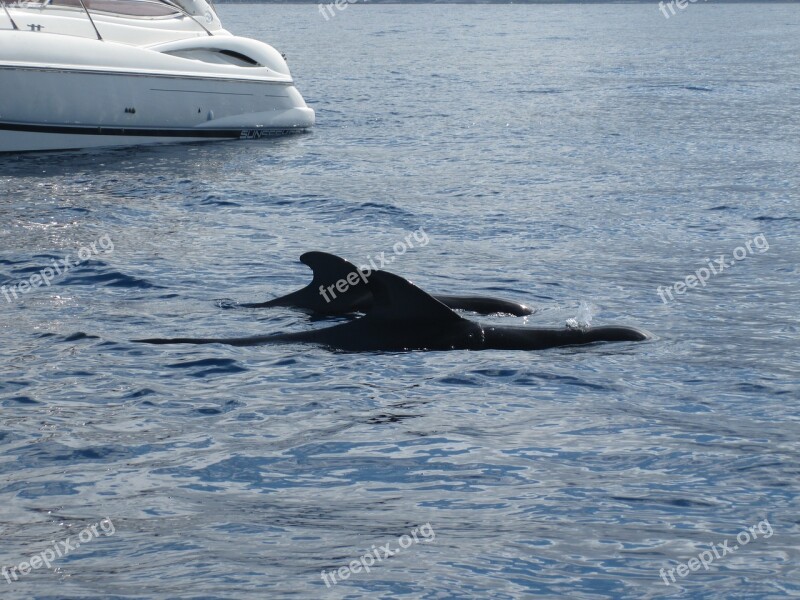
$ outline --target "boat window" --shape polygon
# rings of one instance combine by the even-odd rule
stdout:
[[[163,53],[173,56],[215,64],[232,65],[243,67],[259,67],[263,66],[257,61],[239,52],[227,49],[205,48],[192,48],[192,49],[169,51]]]
[[[150,0],[84,0],[84,4],[91,11],[129,16],[146,17],[158,17],[175,16],[181,14],[179,10],[162,2]],[[74,7],[82,10],[80,0],[51,0],[44,5],[50,5],[54,7]]]
[[[240,61],[250,66],[260,66],[258,62],[247,56],[238,52],[231,50],[226,50],[222,49],[224,50],[219,50],[220,53]]]

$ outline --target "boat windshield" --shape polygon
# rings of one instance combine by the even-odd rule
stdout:
[[[84,0],[84,4],[90,11],[127,16],[142,17],[173,17],[181,14],[180,8],[157,0]],[[51,6],[55,8],[62,7],[76,8],[83,10],[80,0],[31,0],[22,2],[8,3],[10,7],[30,8],[37,8],[41,9]]]

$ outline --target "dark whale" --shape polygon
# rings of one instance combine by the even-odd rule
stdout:
[[[483,349],[538,350],[556,347],[604,342],[641,341],[651,338],[646,332],[631,327],[615,326],[576,328],[543,328],[486,326],[462,317],[435,298],[401,277],[379,270],[371,275],[368,284],[373,297],[373,308],[364,316],[347,323],[311,331],[238,338],[207,339],[199,338],[147,339],[134,341],[156,344],[206,344],[217,343],[238,346],[247,346],[277,343],[310,343],[344,351],[485,350]]]
[[[282,307],[296,308],[322,315],[338,315],[355,312],[368,312],[372,306],[373,298],[369,288],[365,283],[371,274],[363,273],[353,264],[338,256],[324,252],[312,251],[303,254],[299,259],[313,270],[313,280],[308,286],[287,295],[266,302],[242,304],[240,306],[251,308]],[[471,311],[482,314],[508,313],[517,316],[531,315],[534,311],[526,305],[497,298],[482,296],[465,296],[435,295],[439,301],[451,308]],[[347,284],[347,288],[343,293],[335,287],[337,282],[347,282],[348,278],[356,284]],[[319,290],[325,290],[324,294]]]

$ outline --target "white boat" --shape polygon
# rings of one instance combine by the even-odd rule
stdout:
[[[260,41],[234,36],[223,28],[213,7],[204,0],[36,0],[8,4],[4,2],[0,14],[0,153],[229,139],[254,139],[306,130],[314,124],[315,116],[296,88],[284,57],[272,47]]]

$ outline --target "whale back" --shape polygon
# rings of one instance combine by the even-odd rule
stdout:
[[[370,276],[369,287],[373,297],[373,305],[368,317],[376,321],[381,320],[416,322],[457,323],[468,321],[456,313],[449,307],[408,280],[389,272],[383,271],[377,271]]]
[[[353,321],[328,328],[282,336],[283,341],[301,341],[321,344],[336,349],[348,351],[371,351],[440,350],[476,347],[481,337],[480,326],[458,315],[445,305],[404,278],[384,271],[376,271],[370,275],[368,286],[373,298],[373,305],[367,314]]]

